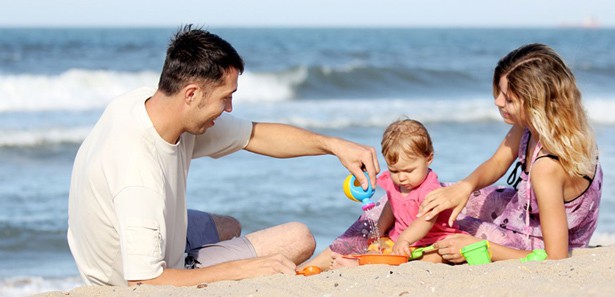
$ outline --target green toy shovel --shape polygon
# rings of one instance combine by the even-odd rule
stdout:
[[[435,249],[433,245],[429,245],[431,246],[417,248],[412,251],[410,256],[409,259],[409,260],[413,260],[418,259],[422,257],[424,252],[426,252],[431,251]]]

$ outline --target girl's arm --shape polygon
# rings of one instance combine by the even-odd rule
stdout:
[[[393,254],[402,255],[411,255],[410,249],[410,245],[426,236],[433,226],[437,219],[437,215],[429,221],[418,219],[414,220],[400,235],[393,247]]]
[[[540,222],[544,241],[545,249],[549,259],[560,259],[568,257],[568,228],[564,204],[564,187],[567,176],[557,161],[547,158],[542,158],[532,165],[531,177],[532,187],[537,198],[540,217]],[[481,240],[473,236],[461,234],[455,234],[440,241],[435,245],[438,249],[438,251],[445,260],[455,263],[463,263],[465,260],[459,251],[465,246]],[[528,255],[532,251],[519,250],[496,244],[490,242],[490,249],[493,261],[522,258]]]
[[[513,126],[503,140],[494,154],[487,160],[478,167],[468,176],[459,182],[447,187],[440,188],[429,193],[421,205],[417,217],[423,217],[427,220],[430,220],[442,211],[447,209],[454,208],[449,219],[449,225],[452,226],[454,221],[465,206],[471,194],[474,190],[483,188],[494,183],[504,175],[516,158],[520,141],[524,131],[524,128],[517,126]]]
[[[461,254],[461,249],[466,246],[482,240],[467,234],[453,234],[435,243],[434,246],[443,259],[452,263],[462,263],[466,261],[464,257]],[[518,250],[490,242],[489,249],[492,257],[492,261],[497,261],[511,259],[519,259],[528,255],[532,251]]]
[[[388,200],[383,208],[383,209],[379,218],[378,223],[379,235],[384,236],[387,232],[393,225],[395,219],[390,205]]]
[[[568,177],[561,166],[558,162],[549,158],[541,158],[532,165],[531,180],[531,185],[537,198],[541,229],[544,241],[545,249],[549,259],[562,259],[568,257],[568,232],[567,217],[565,212],[564,199],[564,194],[565,182]]]

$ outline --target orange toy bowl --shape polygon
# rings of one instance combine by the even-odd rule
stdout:
[[[398,255],[372,254],[364,254],[362,255],[358,255],[354,256],[359,260],[359,265],[374,264],[383,264],[394,265],[396,266],[408,262],[408,256]]]

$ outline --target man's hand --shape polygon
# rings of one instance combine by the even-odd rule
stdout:
[[[283,274],[294,275],[296,272],[296,265],[286,257],[280,254],[267,256],[237,261],[238,262],[236,266],[241,269],[241,271],[245,272],[245,278],[277,274]]]
[[[196,269],[164,269],[161,275],[153,279],[128,281],[129,285],[145,284],[158,285],[192,286],[207,282],[212,282],[226,280],[237,280],[261,276],[277,274],[284,274],[295,275],[296,265],[286,257],[280,254],[274,255],[266,256],[242,260],[233,261]]]
[[[330,149],[333,154],[337,156],[340,161],[355,177],[359,182],[365,191],[368,187],[368,182],[363,173],[364,169],[368,173],[371,183],[372,188],[376,188],[376,177],[380,170],[376,150],[372,147],[363,145],[337,138],[332,138]]]

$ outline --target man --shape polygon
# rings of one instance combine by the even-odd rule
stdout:
[[[241,149],[277,158],[330,154],[337,156],[343,165],[358,178],[366,189],[367,181],[361,171],[367,169],[373,186],[379,167],[374,149],[341,139],[321,135],[288,125],[268,123],[254,123],[230,116],[233,94],[237,88],[238,77],[243,71],[243,61],[231,45],[216,35],[187,25],[177,33],[169,46],[157,90],[139,89],[119,97],[111,102],[77,153],[72,174],[69,202],[68,242],[82,277],[87,284],[110,285],[132,285],[136,283],[186,285],[223,280],[232,280],[277,273],[294,274],[296,265],[308,259],[314,251],[315,243],[311,232],[302,223],[287,223],[239,237],[240,225],[232,218],[193,211],[187,212],[185,199],[186,179],[191,159],[207,156],[218,158]]]

